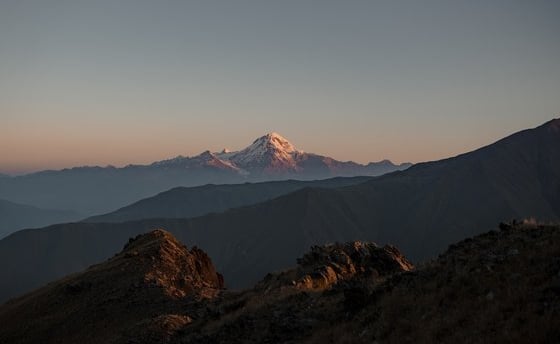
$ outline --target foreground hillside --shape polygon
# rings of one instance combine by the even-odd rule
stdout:
[[[360,184],[335,189],[305,188],[262,203],[189,219],[151,219],[119,224],[63,224],[37,230],[20,231],[0,241],[0,297],[2,301],[108,258],[126,238],[156,228],[166,228],[180,240],[190,245],[197,245],[210,254],[232,288],[249,287],[267,273],[289,265],[310,246],[329,242],[372,241],[382,244],[390,243],[402,249],[415,262],[434,257],[451,243],[488,230],[504,219],[535,217],[547,221],[560,221],[560,120],[556,119],[536,128],[519,132],[481,149],[449,159],[416,165],[405,171],[388,174]],[[31,242],[34,250],[27,250]]]
[[[436,259],[416,268],[394,247],[362,242],[316,246],[299,260],[297,267],[268,275],[252,289],[235,293],[222,289],[223,282],[204,253],[195,248],[189,251],[166,232],[160,230],[132,239],[118,255],[81,273],[69,276],[0,306],[0,342],[19,343],[72,343],[76,342],[133,343],[373,343],[480,343],[497,342],[520,343],[557,343],[560,338],[560,226],[527,224],[501,225],[501,229],[470,238],[453,245]]]
[[[433,261],[410,271],[410,266],[398,251],[390,250],[391,254],[379,255],[364,264],[363,254],[328,254],[328,250],[314,250],[301,261],[303,268],[312,256],[323,264],[309,275],[322,282],[322,287],[312,284],[302,285],[297,279],[294,285],[273,283],[278,279],[282,280],[282,274],[271,275],[254,289],[243,293],[227,296],[214,303],[220,313],[216,320],[208,317],[195,322],[177,339],[177,343],[261,343],[265,342],[338,343],[485,343],[493,342],[510,343],[557,343],[560,339],[560,227],[523,224],[514,226],[503,226],[501,231],[492,231],[457,243]],[[356,270],[351,277],[326,283],[330,266],[339,271]]]

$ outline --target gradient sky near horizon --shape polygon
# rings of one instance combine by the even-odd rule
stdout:
[[[240,149],[267,132],[277,131],[302,150],[360,162],[386,159],[417,162],[448,157],[483,146],[518,130],[538,126],[560,114],[560,1],[471,0],[467,1],[234,1],[118,1],[54,1],[0,0],[0,172],[15,174],[44,169],[89,165],[144,163],[180,155],[195,155],[205,150]]]

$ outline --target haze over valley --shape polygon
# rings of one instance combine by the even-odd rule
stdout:
[[[135,201],[178,186],[197,186],[207,184],[239,183],[294,179],[303,180],[311,180],[342,176],[374,176],[408,168],[410,163],[393,164],[389,159],[364,165],[349,161],[340,161],[327,157],[299,150],[287,140],[275,132],[256,139],[251,145],[239,151],[206,152],[190,157],[179,156],[170,159],[154,162],[148,165],[129,165],[124,168],[88,166],[59,170],[49,170],[13,177],[0,178],[0,198],[36,207],[53,208],[90,215],[111,211]]]

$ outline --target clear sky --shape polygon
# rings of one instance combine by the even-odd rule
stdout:
[[[165,1],[0,0],[0,172],[12,173],[80,165],[144,163],[180,155],[195,155],[207,149],[242,148],[269,131],[279,132],[300,149],[341,159],[365,162],[388,158],[396,162],[432,160],[451,156],[485,145],[520,129],[536,126],[560,114],[560,1],[470,0],[415,1],[327,1],[256,1]]]

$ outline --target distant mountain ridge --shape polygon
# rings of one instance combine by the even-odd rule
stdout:
[[[81,215],[72,211],[53,209],[46,209],[15,203],[5,200],[0,200],[0,238],[1,238],[23,228],[42,227],[54,223],[59,223],[77,220],[81,217]]]
[[[153,163],[149,166],[166,167],[171,168],[175,167],[188,168],[200,167],[204,165],[226,170],[230,170],[245,176],[249,176],[258,180],[272,176],[276,177],[281,176],[301,177],[306,180],[309,176],[317,177],[338,176],[377,175],[399,169],[404,169],[410,167],[410,162],[397,165],[388,160],[383,160],[379,162],[373,162],[363,165],[351,161],[343,162],[321,155],[305,152],[296,148],[293,144],[279,134],[272,132],[258,138],[249,146],[239,151],[229,151],[225,149],[221,152],[214,152],[206,151],[194,157],[187,157],[179,156],[174,158]]]
[[[179,187],[168,190],[152,197],[146,198],[112,212],[87,218],[82,222],[120,222],[156,218],[187,218],[205,215],[211,213],[218,213],[233,208],[256,204],[307,187],[335,188],[362,183],[374,177],[337,177],[329,179],[313,181],[304,181],[290,180],[253,183],[214,185],[206,185],[194,187]]]
[[[536,128],[518,132],[488,146],[453,158],[417,165],[407,170],[377,177],[363,183],[337,188],[304,188],[264,202],[188,219],[148,219],[119,223],[71,223],[18,232],[0,241],[0,297],[1,301],[71,272],[78,271],[113,254],[124,239],[155,228],[165,228],[188,246],[196,245],[207,252],[232,289],[247,286],[262,278],[265,273],[287,267],[310,246],[333,242],[368,241],[399,246],[414,261],[433,257],[450,243],[491,229],[500,221],[533,217],[543,221],[560,221],[560,120],[554,120]],[[31,245],[33,250],[25,249]]]
[[[276,133],[270,133],[257,139],[249,146],[239,151],[233,152],[224,151],[217,153],[206,151],[196,156],[190,157],[179,156],[171,159],[158,161],[148,165],[129,165],[119,169],[113,166],[101,167],[79,167],[54,171],[43,171],[15,177],[0,178],[0,198],[8,199],[15,202],[48,208],[72,209],[90,215],[111,211],[141,199],[178,186],[197,186],[207,184],[227,184],[291,179],[306,180],[324,179],[340,176],[376,176],[391,172],[408,168],[412,164],[407,163],[396,165],[387,160],[362,165],[354,162],[343,162],[327,157],[298,150],[288,141]]]

